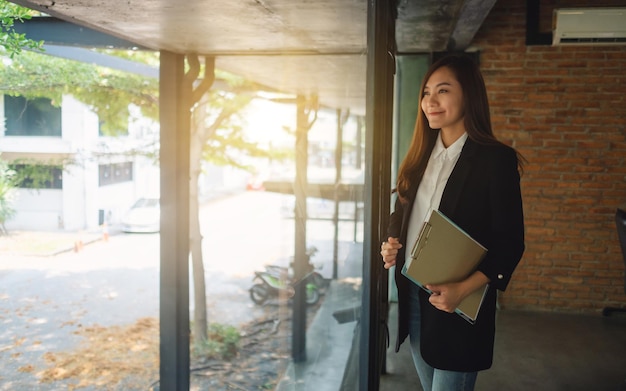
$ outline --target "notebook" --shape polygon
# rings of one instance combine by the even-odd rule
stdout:
[[[429,219],[425,222],[411,251],[411,259],[406,262],[401,272],[412,281],[430,293],[424,286],[428,284],[437,284],[462,281],[475,271],[478,265],[487,253],[487,249],[475,240],[442,213],[434,209]],[[475,291],[463,300],[455,312],[472,324],[476,321],[482,302],[488,289],[488,283]]]

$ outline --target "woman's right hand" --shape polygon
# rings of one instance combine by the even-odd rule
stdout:
[[[402,244],[400,243],[398,238],[389,237],[386,241],[382,243],[381,248],[381,253],[384,264],[384,269],[388,269],[396,264],[396,257],[400,248],[402,248]]]

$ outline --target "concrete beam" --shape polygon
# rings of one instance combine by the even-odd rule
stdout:
[[[454,29],[448,42],[447,50],[452,51],[458,51],[465,50],[471,43],[475,35],[489,13],[496,1],[497,0],[465,0],[459,13]]]
[[[122,39],[85,27],[52,17],[35,17],[29,20],[25,20],[21,23],[16,23],[13,28],[17,33],[24,34],[28,38],[37,41],[42,40],[51,45],[117,49],[126,49],[130,50],[141,49],[145,50],[146,48],[136,43]]]
[[[64,46],[60,46],[44,44],[44,54],[77,61],[85,63],[91,63],[96,65],[118,70],[143,76],[153,78],[159,78],[159,68],[150,66],[145,64],[128,60],[118,57],[96,52],[85,48]]]

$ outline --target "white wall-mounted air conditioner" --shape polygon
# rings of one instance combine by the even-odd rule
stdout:
[[[554,10],[553,27],[553,45],[580,44],[601,44],[626,45],[626,8],[562,8]]]

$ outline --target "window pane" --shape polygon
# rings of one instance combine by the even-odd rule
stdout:
[[[52,106],[50,99],[44,98],[37,98],[28,100],[20,96],[11,96],[5,95],[4,99],[6,123],[6,130],[5,134],[8,136],[50,136],[61,137],[62,133],[61,124],[61,108]]]
[[[358,365],[358,360],[349,360],[361,304],[361,287],[363,251],[363,128],[356,115],[349,117],[342,130],[341,154],[336,154],[337,134],[337,111],[320,109],[317,120],[307,132],[308,146],[305,158],[308,181],[305,204],[298,202],[294,193],[296,180],[296,160],[303,157],[291,155],[288,159],[258,159],[249,164],[257,169],[247,183],[248,191],[219,198],[203,205],[200,210],[203,248],[207,280],[208,320],[236,326],[241,337],[237,359],[233,362],[223,358],[221,362],[236,373],[246,373],[245,377],[230,376],[227,372],[210,369],[197,370],[191,381],[206,385],[202,379],[213,377],[213,389],[227,388],[229,382],[242,389],[292,389],[297,384],[306,384],[315,389],[320,386],[320,379],[313,374],[323,373],[326,389],[340,389],[344,376],[348,377],[347,383],[355,385],[357,370],[352,364]],[[266,145],[276,154],[283,148],[292,152],[297,139],[293,132],[284,132],[283,125],[294,128],[297,106],[259,103],[260,117],[248,117],[248,123],[256,123],[249,136],[261,145]],[[192,368],[200,365],[199,356],[192,359]],[[305,370],[295,372],[293,368],[297,361]],[[296,291],[302,289],[303,303],[299,302]],[[304,245],[305,252],[300,253],[299,245]],[[298,267],[305,271],[298,276]]]
[[[103,164],[99,165],[99,186],[104,186],[116,184],[118,183],[129,182],[133,180],[133,162],[123,162],[125,163]]]
[[[203,383],[196,389],[227,389],[266,390],[294,388],[296,382],[318,390],[320,374],[330,389],[340,389],[341,383],[356,384],[358,360],[353,359],[359,340],[355,339],[361,302],[361,282],[363,266],[363,204],[364,128],[356,115],[349,116],[342,129],[341,141],[337,142],[337,112],[320,108],[317,121],[305,132],[309,143],[304,155],[294,156],[295,134],[283,129],[296,127],[296,105],[271,103],[274,107],[263,106],[257,118],[248,118],[244,140],[266,146],[273,158],[251,158],[242,152],[233,159],[242,167],[256,167],[254,177],[241,169],[208,165],[199,181],[198,212],[191,217],[191,225],[199,224],[200,236],[192,237],[192,245],[200,242],[205,290],[195,296],[196,279],[190,274],[190,294],[192,383]],[[76,305],[45,308],[29,319],[46,319],[32,326],[31,341],[40,341],[48,354],[17,346],[13,351],[24,354],[24,369],[28,363],[46,376],[45,388],[52,389],[77,384],[123,390],[140,389],[156,385],[159,378],[159,301],[161,297],[160,286],[160,251],[169,241],[158,232],[127,232],[120,229],[123,217],[132,215],[137,226],[156,217],[155,208],[131,207],[146,192],[141,161],[101,164],[84,183],[98,209],[101,232],[88,231],[75,238],[76,249],[45,260],[40,278],[48,284],[33,283],[32,277],[23,274],[11,291],[23,292],[26,285],[51,287],[40,295],[42,303],[58,298]],[[296,158],[307,163],[306,202],[295,198]],[[202,305],[206,308],[208,341],[199,341],[193,327],[200,320],[194,310]],[[12,310],[20,310],[19,302],[27,302],[32,292],[12,297]],[[304,360],[307,370],[294,372],[295,362]],[[53,340],[46,337],[51,326],[60,330]],[[216,143],[229,144],[229,140],[221,134]],[[71,171],[81,178],[83,166]],[[298,343],[304,352],[296,360]],[[36,377],[20,372],[23,376],[37,382]],[[91,188],[97,174],[99,188]],[[295,275],[295,268],[304,269],[303,275]],[[158,209],[157,198],[149,200]],[[53,377],[67,372],[68,378]],[[108,186],[123,182],[125,186]],[[303,304],[296,300],[302,294]]]

